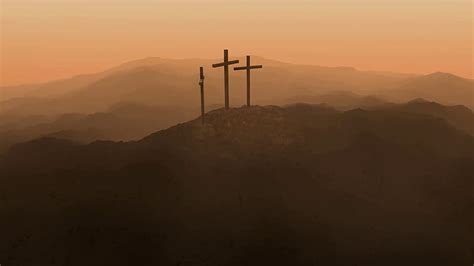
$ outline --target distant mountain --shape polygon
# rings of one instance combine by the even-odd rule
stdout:
[[[206,116],[204,125],[197,119],[154,133],[138,141],[126,142],[98,141],[87,145],[51,138],[44,138],[16,145],[0,159],[0,206],[9,219],[0,219],[0,260],[10,264],[27,265],[32,261],[37,265],[63,264],[82,265],[258,265],[461,265],[471,263],[474,255],[474,239],[472,230],[473,208],[474,137],[456,129],[445,120],[421,113],[405,112],[417,103],[381,110],[354,110],[342,112],[321,105],[295,104],[285,107],[269,106],[210,111]]]
[[[2,102],[6,101],[10,99],[28,97],[34,97],[49,98],[61,96],[65,94],[82,88],[89,85],[94,82],[104,77],[110,73],[109,71],[101,72],[101,73],[85,75],[80,75],[69,78],[48,82],[40,84],[34,84],[15,86],[10,86],[0,87],[0,98]]]
[[[78,75],[73,77],[37,84],[28,84],[16,86],[6,86],[0,87],[0,101],[4,102],[11,99],[28,97],[27,98],[37,97],[46,98],[53,98],[81,89],[90,85],[101,79],[119,72],[130,70],[134,68],[148,66],[171,61],[171,60],[156,58],[146,58],[144,59],[138,60],[125,63],[113,68],[101,72],[90,74]]]

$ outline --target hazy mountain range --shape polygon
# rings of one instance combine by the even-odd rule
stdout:
[[[115,104],[124,102],[129,103],[163,106],[176,106],[197,107],[199,103],[199,89],[197,84],[200,65],[205,67],[206,83],[206,99],[208,104],[223,104],[223,80],[222,69],[212,69],[211,64],[218,61],[197,59],[183,60],[175,60],[156,58],[148,58],[130,62],[100,73],[80,76],[69,79],[55,81],[44,84],[1,88],[1,113],[11,115],[26,115],[103,112]],[[399,102],[419,98],[450,105],[463,105],[474,108],[474,81],[443,73],[436,73],[428,75],[413,75],[379,72],[360,71],[349,67],[326,67],[290,64],[266,59],[254,56],[253,63],[264,65],[264,69],[253,72],[253,87],[252,96],[255,104],[286,104],[289,98],[306,96],[310,97],[337,91],[346,91],[363,95],[375,95],[387,101]],[[245,101],[245,74],[231,71],[231,105],[240,107]],[[243,63],[245,58],[239,58]]]
[[[448,116],[453,112],[465,112],[463,108],[450,109],[434,103],[416,101],[379,110],[356,109],[343,112],[321,105],[295,104],[284,107],[271,106],[214,110],[206,115],[205,125],[197,119],[155,133],[138,141],[126,142],[97,141],[87,145],[53,138],[44,138],[16,145],[0,158],[0,207],[8,219],[0,219],[0,260],[12,265],[240,265],[464,265],[472,262],[474,249],[472,226],[473,206],[474,138],[443,119],[425,114],[425,108]]]

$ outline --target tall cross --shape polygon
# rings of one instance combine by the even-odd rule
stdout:
[[[241,70],[246,70],[247,78],[247,106],[250,106],[250,71],[253,69],[259,69],[264,67],[261,65],[253,65],[252,67],[251,63],[250,56],[247,56],[246,59],[246,66],[240,67],[236,67],[233,69],[238,71]]]
[[[204,78],[205,80],[204,74],[203,67],[200,67],[200,81],[199,81],[201,97],[201,115],[202,123],[204,123],[205,106],[204,99]]]
[[[225,109],[229,109],[229,65],[235,64],[239,63],[239,60],[237,60],[229,61],[228,56],[228,51],[226,48],[224,51],[224,62],[219,63],[215,64],[212,65],[213,68],[222,67],[224,67],[224,80],[225,100]]]

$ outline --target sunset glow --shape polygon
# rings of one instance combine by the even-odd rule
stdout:
[[[293,1],[288,0],[272,1],[259,0],[253,1],[216,1],[104,0],[1,0],[1,85],[8,85],[46,81],[75,75],[100,71],[127,61],[152,56],[167,58],[220,58],[223,47],[231,49],[234,55],[252,54],[288,62],[330,66],[352,66],[362,70],[371,70],[416,73],[424,74],[439,71],[448,72],[468,78],[474,78],[472,64],[473,9],[471,0],[434,1],[430,0],[403,1],[397,0],[374,1],[337,0]]]

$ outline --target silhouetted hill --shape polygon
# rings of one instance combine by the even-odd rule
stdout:
[[[461,265],[471,263],[473,258],[473,206],[474,138],[456,129],[444,120],[430,115],[411,113],[394,109],[368,111],[359,109],[343,112],[319,105],[296,104],[285,107],[272,106],[214,110],[208,113],[204,125],[198,119],[154,133],[139,141],[123,142],[98,141],[87,145],[47,138],[16,145],[0,159],[0,196],[2,211],[9,218],[0,220],[0,260],[10,264],[27,265],[67,264],[72,265],[257,265]]]
[[[183,108],[150,106],[133,104],[119,104],[111,107],[107,112],[88,114],[64,114],[56,118],[42,119],[29,119],[30,122],[4,124],[0,129],[0,154],[7,149],[13,144],[30,140],[41,137],[52,137],[71,140],[85,144],[97,140],[137,140],[155,131],[169,127],[179,122],[188,120],[193,116],[194,110],[187,110]],[[23,120],[18,118],[17,122]]]
[[[423,76],[411,78],[404,81],[395,89],[387,94],[393,99],[397,99],[401,101],[411,100],[415,98],[423,98],[432,101],[434,101],[449,105],[464,105],[473,108],[474,106],[474,81],[465,79],[448,73],[437,72],[435,73]]]
[[[466,107],[461,105],[453,106],[446,106],[439,104],[435,102],[431,102],[421,99],[417,99],[407,103],[394,106],[390,109],[402,112],[414,113],[430,115],[436,117],[444,119],[455,127],[468,133],[474,136],[474,113],[470,109]]]
[[[445,120],[455,127],[468,133],[474,136],[474,113],[468,108],[462,105],[447,106],[420,98],[409,101],[410,102],[396,104],[379,98],[375,96],[363,96],[349,92],[342,91],[314,96],[306,96],[296,97],[286,100],[289,102],[301,102],[313,104],[321,104],[344,111],[355,109],[374,110],[390,110],[400,112],[429,115],[434,117],[441,118]]]
[[[370,96],[363,96],[353,93],[345,91],[338,91],[334,92],[312,96],[300,96],[287,99],[286,102],[293,103],[301,103],[320,104],[324,104],[338,109],[339,110],[345,111],[358,108],[369,109],[378,109],[392,106],[394,104],[380,98],[376,96],[368,95]]]

